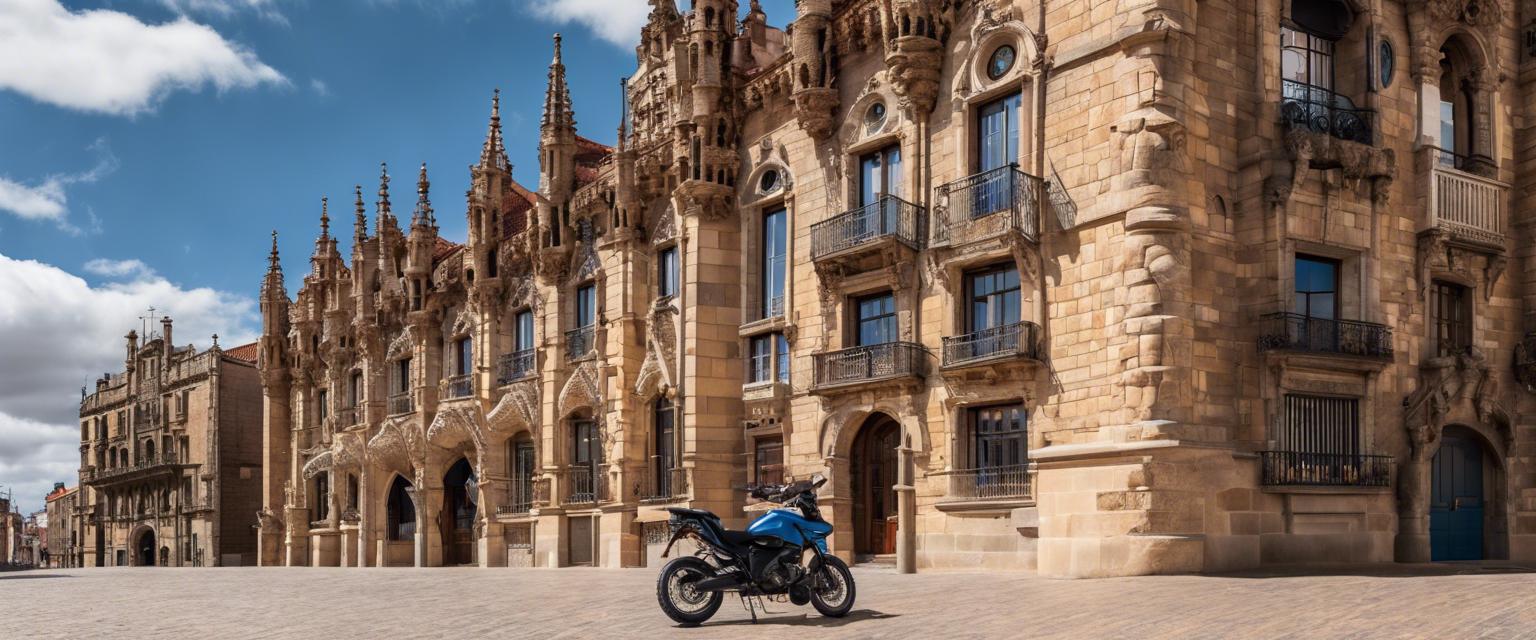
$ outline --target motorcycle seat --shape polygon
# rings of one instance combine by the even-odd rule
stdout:
[[[673,507],[665,509],[670,513],[678,515],[701,517],[714,520],[719,520],[718,516],[707,510]]]
[[[731,545],[740,548],[744,548],[748,546],[756,536],[745,531],[723,530],[720,533],[722,540]]]

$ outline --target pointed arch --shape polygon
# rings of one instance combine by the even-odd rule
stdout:
[[[590,410],[595,416],[601,412],[601,393],[598,386],[598,372],[595,363],[586,361],[576,368],[569,377],[560,394],[558,403],[559,415],[563,417],[583,408]]]

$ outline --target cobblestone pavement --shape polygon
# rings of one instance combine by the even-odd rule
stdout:
[[[1223,576],[1185,576],[1063,581],[1016,574],[931,572],[907,577],[886,569],[855,569],[858,592],[854,614],[842,620],[823,619],[810,608],[772,602],[756,627],[734,597],[729,597],[714,619],[700,629],[675,629],[656,606],[653,570],[551,569],[136,569],[45,570],[0,574],[0,638],[526,638],[649,637],[682,638],[764,637],[847,638],[1275,638],[1536,637],[1536,571],[1510,567],[1439,565],[1329,570],[1328,574],[1273,573]]]

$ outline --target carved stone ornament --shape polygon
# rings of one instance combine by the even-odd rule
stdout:
[[[501,433],[511,433],[521,429],[536,430],[538,423],[540,396],[537,378],[528,377],[508,385],[500,400],[486,415],[486,425],[491,431]]]
[[[392,340],[386,352],[386,360],[397,360],[410,356],[414,351],[415,338],[413,329],[407,326]]]

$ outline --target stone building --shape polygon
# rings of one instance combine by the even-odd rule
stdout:
[[[774,29],[754,2],[741,20],[734,0],[651,1],[614,148],[578,136],[557,37],[542,119],[537,193],[513,183],[502,146],[497,103],[465,201],[469,234],[462,245],[439,238],[424,167],[408,230],[399,228],[383,176],[371,233],[359,189],[351,262],[340,255],[324,214],[309,273],[290,301],[275,256],[262,290],[261,364],[267,407],[262,564],[633,566],[653,563],[664,534],[661,505],[705,507],[743,525],[743,485],[825,472],[831,480],[822,498],[836,553],[854,559],[893,557],[899,568],[988,566],[1075,577],[1227,570],[1282,563],[1536,557],[1536,483],[1528,456],[1536,442],[1536,344],[1524,341],[1536,303],[1536,271],[1512,261],[1529,245],[1519,169],[1534,153],[1522,113],[1536,98],[1518,26],[1536,18],[1536,7],[1507,0],[1037,0],[800,0],[791,27]]]
[[[161,318],[161,332],[147,334],[142,343],[136,330],[126,334],[124,371],[101,376],[80,404],[81,453],[79,494],[68,527],[79,534],[79,566],[234,566],[255,564],[255,512],[259,509],[262,471],[261,389],[255,361],[256,344],[222,350],[215,335],[212,347],[200,353],[193,345],[174,346],[171,318]]]
[[[50,524],[46,533],[49,567],[58,568],[71,568],[84,566],[84,549],[81,538],[81,531],[75,528],[81,519],[79,515],[80,497],[79,486],[66,488],[65,483],[56,483],[53,490],[45,499],[47,519]]]

